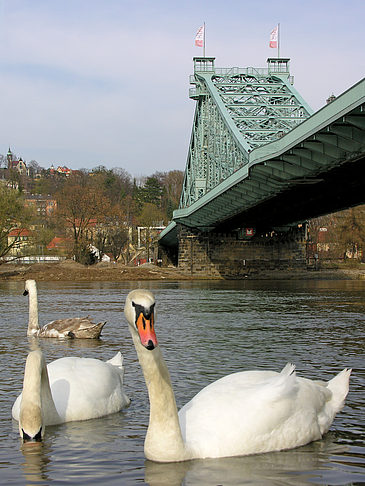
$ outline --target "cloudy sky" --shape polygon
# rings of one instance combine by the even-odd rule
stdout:
[[[291,73],[294,77],[296,88],[314,110],[318,110],[332,93],[338,95],[363,78],[365,72],[364,29],[365,0],[263,0],[254,2],[241,0],[0,0],[0,87],[1,91],[0,152],[5,155],[9,147],[26,161],[36,160],[41,166],[66,165],[72,168],[92,168],[102,164],[109,168],[122,167],[134,176],[149,175],[157,171],[184,170],[193,118],[194,102],[188,98],[189,76],[193,70],[192,57],[202,55],[202,49],[194,46],[194,38],[199,27],[206,22],[206,55],[216,57],[216,67],[266,67],[267,57],[276,55],[276,50],[268,48],[269,33],[280,21],[281,31],[281,56],[291,58]]]

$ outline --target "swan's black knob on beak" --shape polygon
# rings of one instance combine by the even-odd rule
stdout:
[[[145,349],[152,350],[155,348],[154,342],[153,344],[152,340],[149,340],[147,345],[145,347],[147,348]]]

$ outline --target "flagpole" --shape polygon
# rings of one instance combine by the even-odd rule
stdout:
[[[280,58],[280,23],[278,23],[278,58]]]
[[[203,33],[204,31],[203,46],[203,56],[205,59],[205,48],[206,40],[205,25],[205,21],[204,24],[204,28]]]

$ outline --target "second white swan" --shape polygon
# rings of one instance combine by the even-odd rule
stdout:
[[[349,387],[350,369],[346,369],[327,382],[314,381],[296,376],[294,365],[288,363],[280,373],[272,371],[247,371],[235,373],[222,378],[203,389],[178,412],[168,370],[157,341],[154,326],[155,299],[151,292],[141,289],[130,292],[127,297],[124,310],[148,389],[150,404],[150,418],[144,448],[146,457],[157,462],[170,462],[201,458],[213,458],[252,454],[294,448],[322,438],[331,425],[336,413],[342,409]]]
[[[12,408],[12,417],[19,422],[19,430],[21,438],[25,441],[39,441],[43,438],[46,425],[53,425],[71,421],[86,420],[100,417],[117,412],[129,405],[130,401],[124,391],[123,384],[124,369],[122,365],[123,359],[120,352],[110,360],[106,362],[97,359],[73,357],[64,357],[51,362],[46,366],[45,360],[41,350],[37,349],[29,353],[26,361],[22,393],[17,398]]]

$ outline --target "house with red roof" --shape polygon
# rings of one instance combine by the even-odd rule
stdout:
[[[54,254],[62,255],[66,255],[70,250],[72,247],[72,239],[68,238],[60,237],[54,237],[46,247],[46,249]]]
[[[72,170],[65,166],[58,166],[56,170],[53,164],[52,164],[50,168],[50,174],[55,175],[53,174],[57,173],[66,177],[68,177],[72,174]]]

